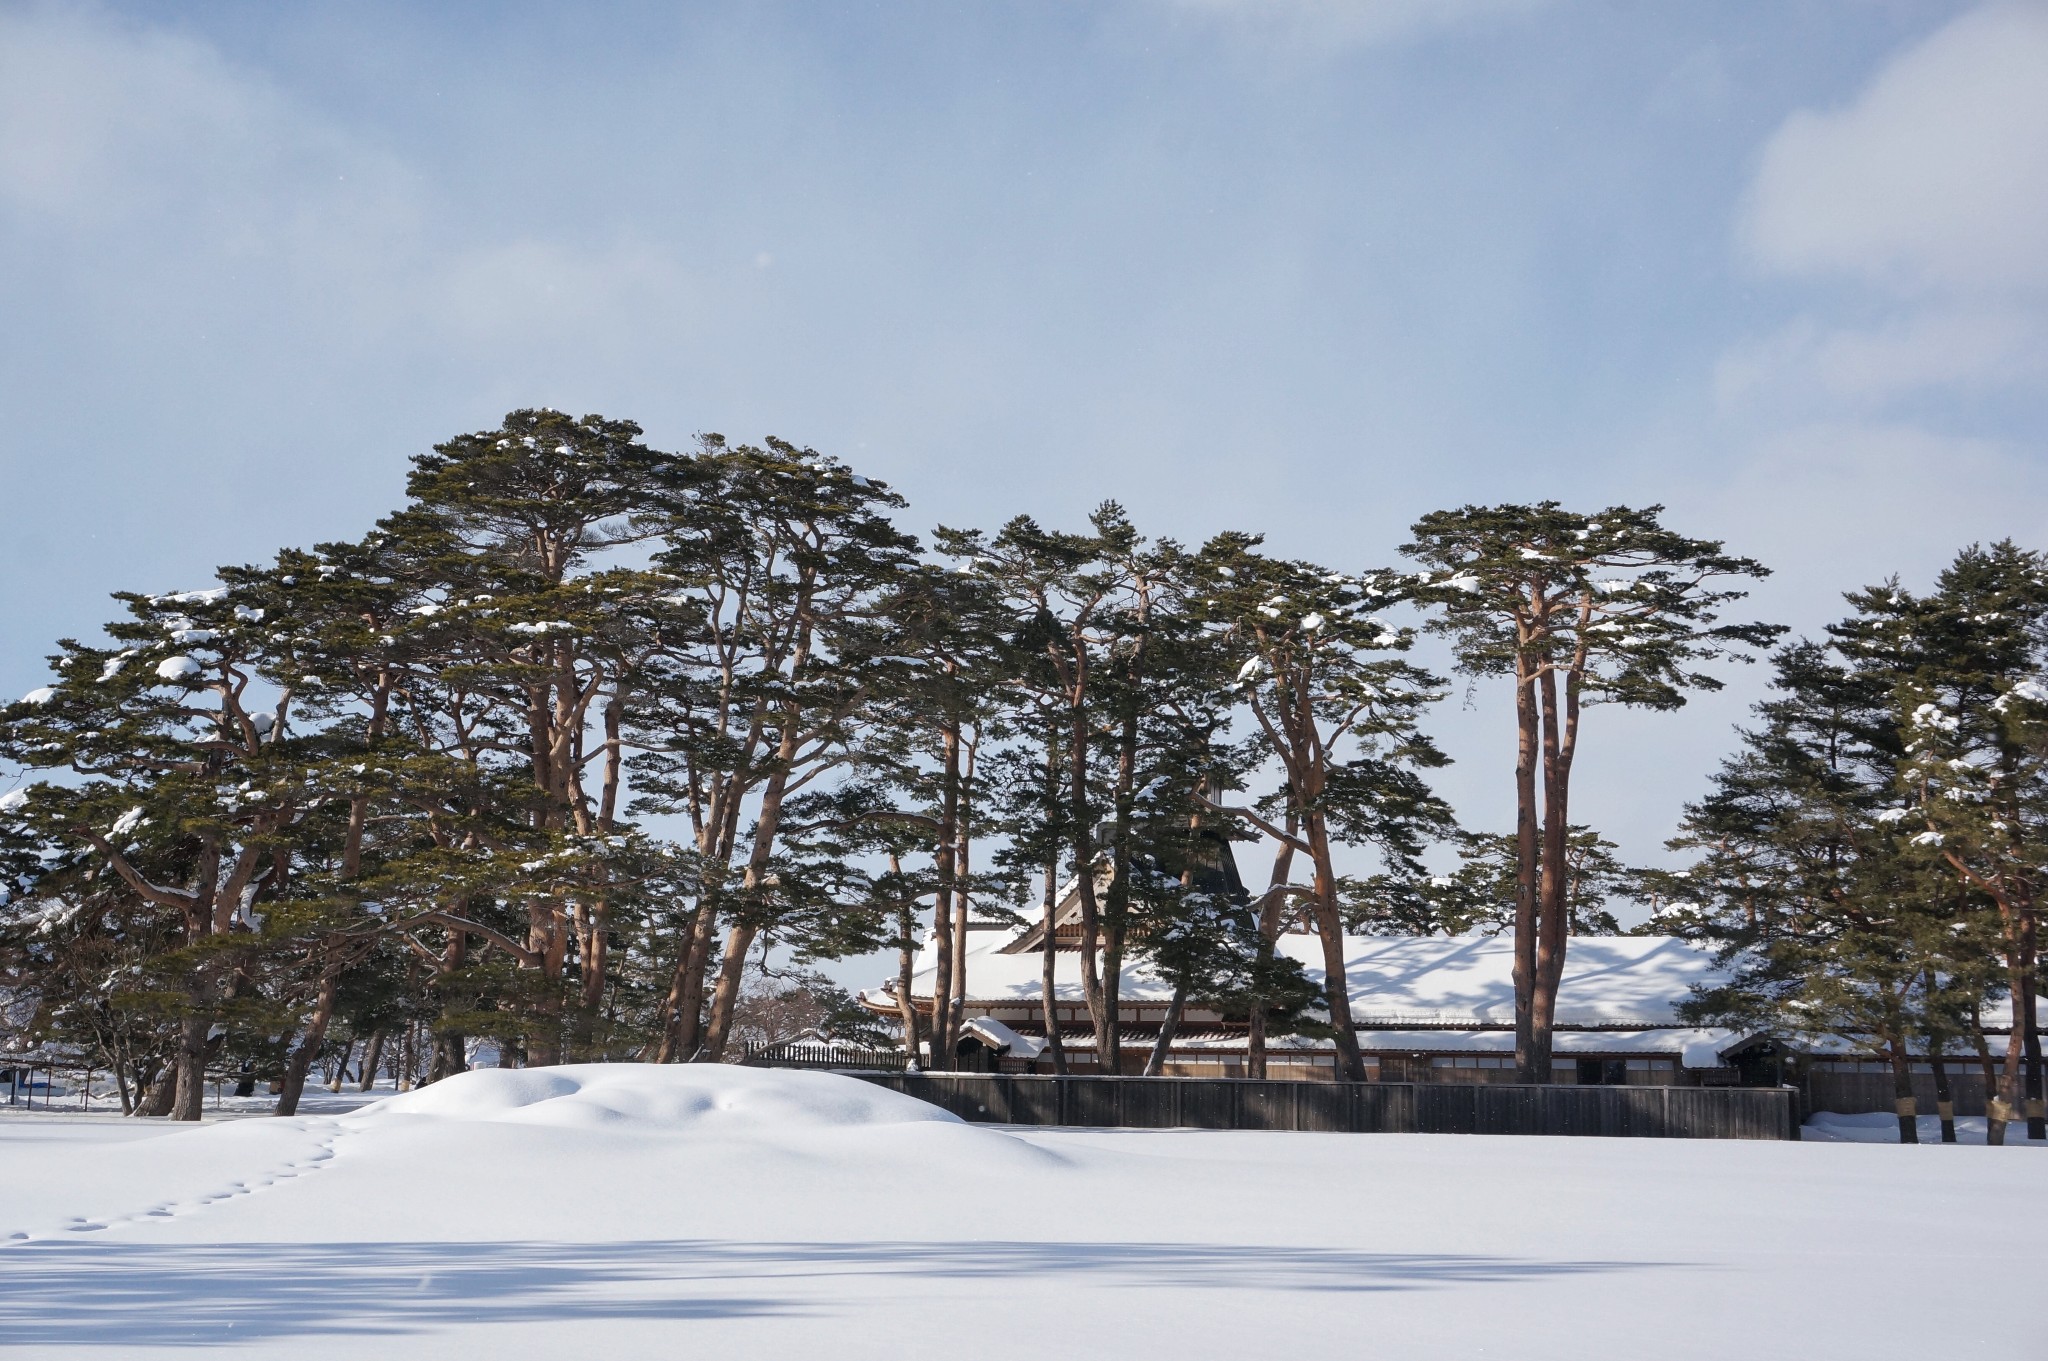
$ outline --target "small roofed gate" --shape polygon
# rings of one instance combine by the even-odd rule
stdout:
[[[1309,1083],[1269,1080],[889,1073],[854,1075],[937,1105],[973,1122],[1087,1127],[1232,1129],[1380,1133],[1426,1133],[1793,1140],[1799,1137],[1798,1093],[1790,1089],[1554,1086],[1412,1083]]]

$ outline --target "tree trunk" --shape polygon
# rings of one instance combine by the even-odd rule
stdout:
[[[1553,1036],[1557,996],[1569,942],[1568,861],[1569,749],[1563,737],[1555,670],[1544,670],[1540,679],[1543,800],[1541,849],[1539,855],[1535,984],[1532,998],[1527,1082],[1548,1083],[1554,1081]]]
[[[538,1003],[533,1012],[534,1025],[524,1034],[528,1064],[533,1067],[552,1066],[562,1063],[564,978],[569,930],[560,901],[552,896],[529,905],[528,946],[540,977]]]
[[[1326,997],[1337,1049],[1339,1071],[1344,1081],[1365,1082],[1367,1075],[1352,1017],[1344,955],[1345,941],[1341,919],[1333,902],[1318,900],[1315,910],[1318,932],[1323,947]]]
[[[1122,969],[1128,937],[1130,886],[1130,813],[1134,787],[1139,733],[1136,701],[1125,695],[1117,749],[1117,772],[1113,789],[1113,837],[1109,852],[1110,879],[1105,904],[1105,949],[1102,976],[1104,1024],[1108,1039],[1108,1062],[1104,1070],[1112,1074],[1124,1073],[1121,1019]],[[1138,686],[1139,676],[1131,675],[1132,691]]]
[[[1290,841],[1283,841],[1277,846],[1267,891],[1260,905],[1257,962],[1260,989],[1269,976],[1277,949],[1277,939],[1285,913],[1286,897],[1279,891],[1290,879],[1294,848]],[[1261,1080],[1267,1077],[1268,1020],[1263,993],[1255,989],[1248,1020],[1246,1076]],[[1291,838],[1299,832],[1299,812],[1290,799],[1283,831]]]
[[[1518,751],[1515,775],[1517,808],[1517,892],[1515,909],[1513,978],[1515,993],[1516,1055],[1519,1081],[1538,1084],[1549,1076],[1539,1073],[1535,1042],[1534,1000],[1537,988],[1537,881],[1539,857],[1537,836],[1536,779],[1538,728],[1534,684],[1527,659],[1518,658],[1516,697]]]
[[[1168,1008],[1142,1074],[1147,1077],[1162,1076],[1163,1066],[1181,1020],[1188,992],[1188,981],[1184,978],[1177,982]]]
[[[207,1040],[211,1024],[205,1017],[194,1017],[181,1022],[176,1067],[176,1092],[170,1118],[179,1121],[199,1121],[203,1114],[205,1068],[208,1050]]]
[[[1895,1033],[1883,1038],[1893,1079],[1895,1107],[1899,1131],[1899,1141],[1903,1144],[1917,1144],[1919,1140],[1917,1122],[1917,1103],[1912,1089],[1910,1064],[1902,1037]]]
[[[454,977],[466,962],[467,935],[462,929],[450,929],[441,957],[435,966],[432,987],[441,1004],[441,1015],[446,1015]],[[436,1030],[433,1038],[434,1050],[427,1077],[429,1083],[467,1070],[466,1037],[460,1032]],[[589,1018],[579,1013],[578,1024],[584,1024]],[[466,916],[468,907],[466,898],[461,905]]]
[[[333,1015],[338,991],[339,969],[331,965],[323,973],[316,997],[315,1005],[304,1034],[288,1058],[278,1101],[274,1113],[279,1116],[294,1116],[302,1096],[310,1066],[322,1047]]]
[[[136,1114],[140,1117],[167,1117],[174,1108],[179,1067],[175,1052],[169,1061],[159,1065],[155,1073],[145,1081],[143,1092],[138,1096]]]
[[[468,1070],[466,1036],[461,1032],[446,1030],[436,1030],[433,1036],[433,1053],[427,1077],[429,1084]]]
[[[1981,1006],[1971,1012],[1971,1038],[1979,1063],[1985,1087],[1987,1110],[1987,1146],[2000,1146],[2004,1144],[2009,1108],[2001,1095],[1999,1067],[1992,1055],[1980,1018]]]
[[[1110,919],[1104,928],[1101,981],[1102,1009],[1101,1032],[1106,1038],[1106,1047],[1098,1045],[1099,1070],[1107,1074],[1120,1075],[1124,1071],[1120,1005],[1120,988],[1126,930],[1124,912],[1112,891]]]
[[[1339,1070],[1344,1081],[1366,1082],[1367,1075],[1352,1016],[1345,956],[1346,936],[1336,899],[1337,887],[1326,824],[1320,813],[1310,811],[1303,820],[1303,828],[1315,868],[1314,901],[1315,919],[1323,950],[1327,1002],[1338,1055]]]
[[[757,928],[744,923],[735,923],[730,929],[711,1001],[709,1018],[703,1043],[694,1061],[722,1062],[736,1003],[743,983],[745,963],[757,934]]]
[[[1109,1072],[1108,1064],[1113,1061],[1114,1038],[1109,1023],[1098,968],[1098,953],[1101,942],[1101,918],[1096,886],[1096,850],[1087,794],[1088,727],[1085,712],[1077,701],[1071,709],[1068,751],[1069,773],[1069,818],[1073,840],[1074,868],[1081,911],[1080,972],[1083,995],[1094,1031],[1098,1072]]]
[[[354,1056],[355,1037],[351,1036],[346,1039],[330,1080],[327,1085],[330,1093],[339,1093],[349,1076],[350,1064]]]
[[[1930,1059],[1936,1095],[1937,1112],[1940,1123],[1940,1141],[1945,1144],[1957,1143],[1953,1094],[1947,1066],[1942,1053],[1941,1043],[1938,1037],[1930,1046]]]
[[[373,1090],[378,1070],[382,1060],[385,1041],[385,1031],[380,1028],[370,1034],[360,1068],[360,1090],[366,1092]]]
[[[931,1019],[926,1067],[933,1071],[950,1071],[952,1067],[952,1048],[948,1035],[952,986],[952,914],[949,888],[945,881],[946,870],[942,865],[938,891],[935,897],[932,940],[933,971]]]
[[[936,890],[934,900],[932,947],[934,974],[928,1067],[935,1071],[950,1071],[956,1067],[955,1051],[956,1039],[952,1031],[956,951],[954,910],[957,890],[957,835],[959,810],[960,744],[957,729],[947,728],[941,734],[940,804],[934,851]]]
[[[1041,946],[1041,1006],[1047,1047],[1056,1075],[1067,1076],[1069,1069],[1057,1002],[1057,957],[1055,921],[1057,909],[1057,848],[1052,851],[1044,870],[1044,885],[1042,901],[1043,938]]]
[[[2043,1072],[2038,1013],[2038,930],[2036,909],[2030,903],[2021,915],[2021,1005],[2015,1009],[2019,1032],[2016,1037],[2023,1049],[2025,1070],[2024,1109],[2029,1139],[2037,1141],[2048,1140],[2048,1104],[2044,1104]]]
[[[1042,896],[1041,1002],[1047,1049],[1050,1054],[1055,1074],[1065,1076],[1069,1070],[1057,1003],[1056,917],[1060,844],[1056,836],[1049,836],[1043,871]],[[1058,734],[1056,729],[1048,734],[1044,791],[1046,817],[1050,825],[1056,816],[1059,774]]]
[[[595,903],[579,903],[576,908],[574,926],[578,968],[576,1009],[570,1030],[570,1053],[576,1061],[600,1060],[606,1056],[599,1050],[597,1029],[603,1010],[607,961],[610,907],[607,899],[600,898]]]
[[[906,894],[900,902],[898,916],[899,941],[896,998],[908,1070],[918,1070],[918,1049],[919,1035],[918,1014],[912,994],[914,971],[914,953],[917,924],[914,900]],[[889,872],[893,880],[900,885],[902,872],[900,856],[892,850],[889,855]]]
[[[916,919],[912,908],[907,901],[901,913],[901,942],[899,946],[898,976],[896,994],[907,1065],[913,1071],[917,1069],[919,1033],[918,1014],[912,993],[914,970],[912,944],[916,927]],[[892,869],[896,868],[896,857],[892,855]]]
[[[783,711],[776,753],[777,769],[765,783],[756,817],[751,850],[742,887],[744,908],[757,909],[765,888],[783,805],[799,744],[798,727],[801,716],[792,705]],[[758,925],[743,919],[732,926],[710,1005],[703,1046],[694,1061],[722,1062],[743,977],[747,953],[758,934]],[[808,641],[800,642],[792,666],[792,677],[802,675],[802,659],[808,652]]]
[[[715,909],[709,894],[699,896],[683,949],[678,959],[667,1001],[668,1015],[661,1044],[654,1058],[659,1063],[694,1060],[701,1046],[703,991],[714,934]]]
[[[968,996],[967,956],[969,939],[968,924],[971,906],[967,790],[963,784],[955,864],[956,886],[951,952],[952,958],[948,1027],[949,1043],[956,1051],[965,1026],[965,1008]]]
[[[2024,1106],[2022,1068],[2026,1009],[2022,985],[2014,969],[2015,977],[2010,1000],[2012,1022],[2007,1039],[2006,1053],[2002,1062],[1999,1088],[2005,1120],[2009,1121],[2016,1116],[2024,1120]]]
[[[117,1054],[111,1064],[116,1082],[123,1116],[131,1116],[134,1111],[134,1102],[128,1080],[125,1065]]]

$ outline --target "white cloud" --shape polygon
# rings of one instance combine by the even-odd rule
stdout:
[[[1908,293],[1926,291],[2002,292],[2015,288],[2048,290],[2048,5],[1997,4],[1965,15],[1897,58],[1845,109],[1795,114],[1765,146],[1740,232],[1744,247],[1764,267],[1790,274],[1844,274]]]
[[[1877,325],[1832,327],[1805,315],[1763,338],[1735,346],[1715,364],[1715,393],[1723,410],[1764,406],[1796,411],[1840,405],[1865,409],[1929,390],[1977,394],[2048,380],[2048,328],[2039,316],[2017,307],[1950,307],[1902,310]]]
[[[233,68],[208,46],[173,33],[118,23],[93,11],[0,11],[0,203],[26,220],[40,219],[74,229],[114,229],[142,224],[174,238],[196,233],[236,249],[258,248],[314,225],[357,234],[405,213],[408,177],[400,163],[296,108],[289,99],[252,73]]]
[[[94,297],[126,332],[161,324],[181,334],[208,327],[252,335],[316,318],[323,334],[440,352],[455,345],[486,368],[516,365],[543,353],[612,356],[625,342],[682,323],[692,283],[667,255],[647,243],[563,240],[527,223],[506,237],[477,233],[465,205],[452,204],[418,167],[351,132],[200,42],[86,10],[0,10],[0,222],[35,238],[50,258],[75,257],[74,276],[94,280]]]
[[[1869,412],[1920,395],[1979,396],[2036,385],[2048,376],[2048,4],[1994,4],[1966,14],[1894,58],[1844,108],[1796,113],[1766,142],[1737,223],[1737,243],[1753,266],[1790,281],[1847,286],[1853,323],[1818,309],[1730,350],[1715,367],[1715,390],[1723,408]]]

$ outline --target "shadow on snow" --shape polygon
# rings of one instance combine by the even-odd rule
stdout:
[[[1358,1292],[1428,1289],[1645,1269],[1662,1263],[1550,1262],[1487,1256],[1382,1254],[1299,1247],[1083,1242],[745,1242],[678,1240],[605,1243],[140,1244],[104,1242],[27,1243],[0,1252],[0,1339],[9,1344],[211,1346],[297,1335],[392,1336],[449,1326],[530,1322],[643,1321],[818,1315],[890,1301],[894,1277],[906,1303],[940,1281],[1082,1277],[1092,1286]]]

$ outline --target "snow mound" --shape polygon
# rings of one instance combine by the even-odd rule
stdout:
[[[717,1064],[663,1065],[626,1063],[571,1065],[534,1069],[478,1069],[364,1107],[356,1118],[406,1115],[453,1120],[721,1135],[936,1122],[959,1124],[958,1118],[930,1104],[837,1074],[756,1069]]]

